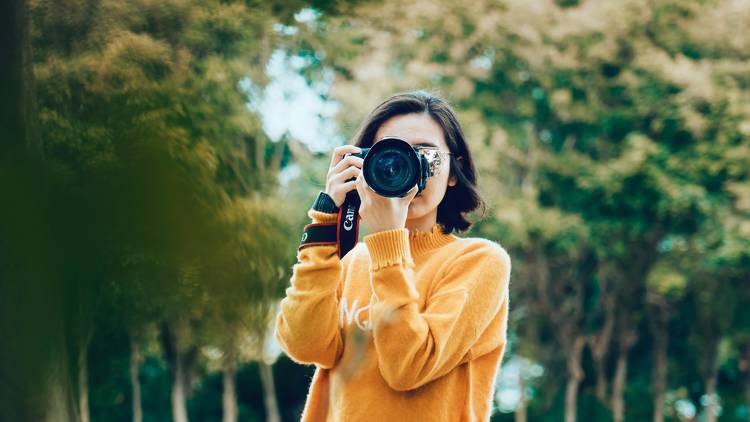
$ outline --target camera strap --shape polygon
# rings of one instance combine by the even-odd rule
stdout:
[[[356,191],[351,191],[347,195],[345,200],[339,210],[336,223],[312,223],[305,226],[303,232],[300,244],[298,250],[306,246],[319,245],[337,245],[337,254],[341,259],[355,246],[358,241],[359,235],[359,224],[361,217],[359,214],[360,199]]]
[[[336,224],[316,223],[311,223],[304,227],[300,244],[298,250],[306,246],[318,245],[337,244]]]
[[[356,189],[347,193],[346,197],[344,202],[339,210],[337,222],[337,234],[338,254],[341,259],[355,246],[358,241],[359,235],[359,224],[361,217],[359,214],[360,199]]]

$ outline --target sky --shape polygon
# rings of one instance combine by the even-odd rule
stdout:
[[[272,77],[272,81],[265,89],[260,98],[251,99],[248,105],[251,109],[257,108],[261,115],[265,131],[273,141],[277,141],[286,133],[308,145],[312,150],[321,151],[329,150],[332,146],[342,143],[335,117],[339,107],[337,103],[322,97],[327,93],[330,82],[321,82],[311,87],[297,71],[304,65],[304,59],[297,57],[289,57],[283,50],[277,50],[273,54],[267,66],[268,74]]]
[[[323,81],[310,85],[298,71],[306,64],[302,58],[296,56],[290,57],[284,50],[276,50],[267,64],[267,73],[271,78],[271,82],[263,89],[258,88],[248,79],[242,80],[241,85],[249,97],[247,105],[250,110],[259,112],[265,132],[274,143],[286,135],[305,143],[313,152],[327,152],[336,146],[344,143],[335,118],[339,106],[337,102],[325,98],[331,83],[332,76]],[[300,171],[297,165],[292,164],[284,168],[279,176],[282,186],[286,187],[289,182],[298,176]]]
[[[323,79],[310,85],[299,72],[306,64],[304,57],[290,56],[284,51],[278,48],[272,55],[266,66],[266,71],[272,81],[263,89],[258,89],[248,78],[240,83],[248,94],[248,108],[252,111],[258,111],[262,118],[264,129],[272,141],[277,141],[287,134],[307,144],[310,149],[316,151],[327,151],[334,147],[343,143],[343,139],[339,132],[335,119],[339,106],[337,102],[326,99],[330,86],[333,81],[333,72],[324,73]],[[320,16],[314,9],[306,8],[295,14],[295,20],[300,24],[312,24]],[[277,24],[273,28],[282,35],[294,35],[298,29],[292,26]]]

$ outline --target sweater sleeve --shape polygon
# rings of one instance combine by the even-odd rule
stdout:
[[[424,310],[420,312],[418,303],[419,295],[413,284],[413,260],[410,253],[408,229],[403,228],[373,233],[363,238],[370,252],[372,294],[370,316],[373,326],[373,336],[380,372],[390,387],[400,392],[417,388],[446,374],[461,363],[470,359],[473,347],[483,351],[503,345],[506,340],[506,332],[482,335],[495,318],[507,318],[508,289],[511,266],[510,257],[499,244],[486,240],[479,240],[473,243],[449,264],[432,289]]]
[[[286,290],[286,297],[282,299],[275,323],[275,335],[282,348],[291,359],[301,364],[316,364],[324,368],[333,368],[344,348],[338,321],[338,306],[340,286],[345,270],[348,254],[342,260],[338,257],[336,245],[312,245],[301,248],[297,253],[297,263],[294,264],[289,286]],[[313,223],[336,223],[337,213],[323,213],[310,208],[307,212]]]

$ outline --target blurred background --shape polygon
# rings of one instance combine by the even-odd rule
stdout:
[[[421,88],[445,97],[457,110],[479,168],[479,185],[489,209],[464,236],[482,236],[502,244],[513,258],[509,344],[497,381],[492,421],[750,421],[750,0],[477,0],[460,4],[446,0],[274,0],[5,0],[0,9],[0,122],[0,419],[4,421],[298,421],[314,367],[292,363],[273,340],[273,316],[288,284],[306,213],[324,182],[332,148],[347,142],[368,112],[392,93]]]

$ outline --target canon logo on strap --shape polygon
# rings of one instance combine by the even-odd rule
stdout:
[[[346,212],[345,219],[343,226],[345,230],[349,231],[353,228],[354,222],[355,212],[356,214],[355,206],[350,204],[347,208]]]
[[[359,209],[361,202],[359,197],[356,191],[350,191],[347,194],[344,202],[338,211],[336,227],[336,242],[338,245],[338,254],[341,259],[357,244],[359,233]]]

